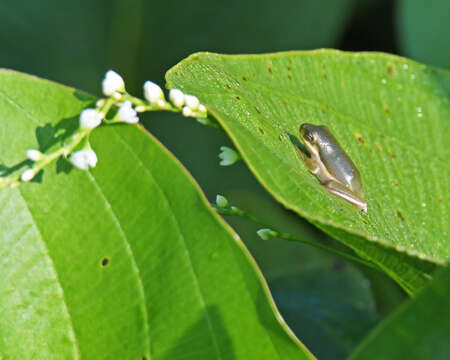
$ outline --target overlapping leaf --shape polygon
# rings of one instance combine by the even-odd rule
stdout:
[[[448,305],[448,299],[450,295],[450,268],[446,268],[418,296],[412,299],[390,318],[380,324],[350,358],[352,360],[369,360],[384,359],[399,360],[403,359],[420,360],[424,359],[443,360],[448,359],[450,351],[450,313]]]
[[[258,179],[277,200],[315,224],[359,253],[375,262],[411,293],[420,288],[434,271],[435,264],[444,264],[450,256],[448,196],[450,180],[448,161],[450,145],[449,123],[450,109],[449,100],[450,74],[399,57],[374,53],[345,53],[327,50],[308,52],[291,52],[274,54],[229,56],[203,53],[195,54],[171,69],[167,75],[169,87],[176,87],[198,96],[223,126]],[[349,204],[324,190],[302,164],[289,135],[297,135],[300,124],[305,122],[327,125],[356,164],[362,175],[365,193],[369,209],[367,214],[358,211]]]

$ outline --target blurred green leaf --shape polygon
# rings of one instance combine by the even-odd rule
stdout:
[[[178,161],[139,126],[106,126],[96,130],[90,141],[99,157],[98,167],[88,172],[73,169],[62,160],[45,170],[39,181],[0,190],[0,357],[7,359],[174,359],[182,356],[186,359],[310,359],[314,358],[288,329],[277,312],[261,274],[238,236],[212,211],[198,187]],[[24,169],[24,152],[28,147],[44,149],[60,141],[77,126],[79,111],[95,99],[75,90],[19,73],[3,70],[0,74],[0,160],[6,172]]]
[[[284,318],[296,334],[320,360],[345,359],[377,322],[378,317],[369,282],[361,274],[357,269],[343,261],[330,258],[320,258],[316,256],[315,261],[303,262],[297,271],[293,271],[289,274],[280,272],[278,277],[269,278],[271,290],[278,307]]]
[[[352,355],[349,359],[356,360],[370,360],[381,359],[400,360],[404,359],[417,360],[431,359],[436,360],[445,360],[449,358],[450,350],[450,311],[448,305],[448,300],[450,296],[450,268],[446,268],[425,288],[415,297],[407,302],[399,311],[378,326]]]
[[[258,179],[278,201],[307,219],[363,256],[373,261],[411,293],[424,285],[438,264],[445,263],[449,257],[448,217],[449,169],[446,160],[450,152],[448,127],[450,74],[395,56],[373,53],[345,53],[329,50],[308,52],[291,52],[274,54],[229,56],[203,53],[193,55],[170,70],[167,75],[168,85],[198,96],[223,126]],[[346,202],[324,190],[302,163],[289,137],[298,133],[299,125],[304,122],[327,125],[356,164],[362,175],[365,194],[369,209],[366,215]]]
[[[449,44],[450,28],[449,16],[450,12],[450,2],[447,0],[431,0],[427,1],[419,0],[397,0],[396,23],[400,48],[404,55],[425,63],[450,69],[450,48]]]

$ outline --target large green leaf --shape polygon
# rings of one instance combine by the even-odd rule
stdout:
[[[449,358],[450,350],[450,310],[448,304],[448,300],[450,296],[450,268],[446,268],[422,291],[414,298],[410,300],[394,315],[379,325],[354,353],[350,359],[355,360],[372,360],[381,359],[400,360],[404,359],[417,360],[431,359],[436,360],[445,360]]]
[[[321,50],[310,52],[291,52],[274,54],[229,56],[203,53],[193,55],[170,70],[167,75],[168,85],[198,96],[223,126],[258,179],[278,201],[315,224],[365,257],[372,260],[411,293],[425,283],[437,264],[445,263],[450,256],[448,196],[449,192],[449,167],[447,161],[450,150],[449,122],[450,108],[448,101],[450,82],[450,74],[395,56],[373,53],[346,53],[330,50]],[[301,162],[289,135],[297,135],[299,126],[303,122],[328,125],[361,171],[369,212],[365,215],[343,200],[325,191]]]
[[[277,312],[261,274],[239,238],[210,208],[197,185],[177,160],[141,128],[134,126],[107,126],[94,132],[91,142],[99,157],[98,167],[88,172],[72,169],[63,160],[46,169],[40,181],[0,190],[0,359],[171,359],[309,359],[314,358],[291,333]],[[15,171],[23,166],[24,150],[28,148],[46,148],[60,140],[77,125],[77,113],[95,99],[72,89],[11,71],[0,70],[0,144],[3,172]]]

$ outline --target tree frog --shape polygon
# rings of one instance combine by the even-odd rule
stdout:
[[[326,190],[348,201],[364,212],[367,213],[367,204],[364,198],[360,174],[352,161],[339,144],[336,139],[329,130],[327,126],[321,125],[321,126],[305,123],[300,126],[300,136],[309,154],[298,149],[302,159],[309,171],[314,174]]]

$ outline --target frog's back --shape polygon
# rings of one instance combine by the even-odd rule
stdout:
[[[336,180],[349,188],[349,189],[363,197],[363,193],[360,173],[348,155],[344,151],[335,138],[326,126],[323,126],[322,130],[320,133],[320,140],[322,145],[320,149],[320,156],[322,161],[326,167],[336,179]]]

